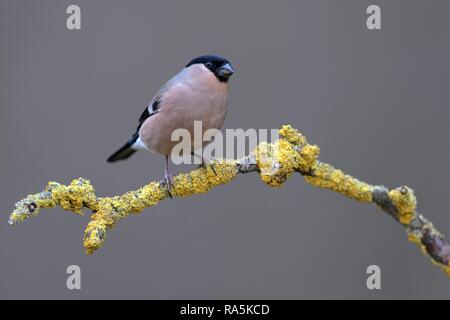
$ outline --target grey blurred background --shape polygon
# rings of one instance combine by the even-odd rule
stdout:
[[[26,1],[0,0],[0,116],[1,183],[0,204],[0,298],[144,298],[153,299],[186,298],[246,298],[291,299],[314,298],[450,298],[450,280],[411,244],[400,226],[374,206],[357,203],[332,192],[316,189],[304,183],[300,176],[294,176],[280,190],[266,187],[256,174],[244,176],[205,195],[168,201],[122,221],[108,234],[105,246],[92,256],[85,256],[81,237],[90,215],[80,217],[59,209],[45,210],[41,215],[12,229],[6,222],[15,202],[28,194],[40,191],[50,179],[66,183],[79,176],[91,179],[99,195],[120,194],[163,176],[163,159],[149,153],[140,153],[124,163],[106,164],[106,158],[130,136],[143,109],[157,89],[192,58],[205,53],[217,53],[229,58],[238,71],[232,80],[230,102],[225,128],[277,128],[289,122],[322,148],[321,159],[363,180],[392,187],[407,184],[415,189],[419,202],[418,209],[436,224],[441,231],[450,235],[450,142],[450,92],[450,1],[209,1]],[[66,7],[72,3],[82,7],[82,31],[66,30]],[[382,290],[370,292],[366,287],[366,268],[373,263],[382,267]],[[65,269],[73,263],[82,267],[82,290],[67,291]],[[370,31],[365,27],[367,5],[378,4],[382,10],[382,30]],[[191,170],[185,165],[174,172]]]

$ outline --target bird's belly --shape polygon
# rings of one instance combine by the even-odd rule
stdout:
[[[181,142],[186,143],[190,142],[191,151],[191,152],[200,147],[204,132],[209,129],[221,129],[225,118],[227,101],[225,96],[221,99],[219,98],[203,101],[190,101],[189,105],[183,104],[175,104],[165,107],[163,106],[158,113],[146,120],[142,126],[139,133],[142,141],[149,150],[162,155],[170,155],[174,147]],[[199,130],[199,123],[197,123],[197,131],[201,131],[201,137],[194,137],[195,132],[194,127],[195,121],[201,121],[201,130]],[[190,135],[190,141],[188,141],[186,134]]]

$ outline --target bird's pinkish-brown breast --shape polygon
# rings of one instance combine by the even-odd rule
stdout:
[[[225,119],[228,95],[228,84],[224,82],[220,82],[213,73],[200,64],[196,64],[184,69],[167,83],[157,94],[157,98],[160,102],[158,113],[148,118],[143,124],[139,132],[142,141],[147,148],[152,151],[164,155],[170,155],[173,148],[180,141],[172,141],[172,133],[178,129],[187,129],[191,135],[191,141],[193,144],[194,136],[194,121],[201,121],[202,125],[202,133],[207,130],[213,128],[220,129]]]

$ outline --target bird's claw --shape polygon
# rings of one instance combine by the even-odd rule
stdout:
[[[214,167],[214,163],[213,163],[209,161],[203,160],[201,164],[197,166],[199,167],[196,168],[201,168],[207,170],[207,166],[209,166],[215,175],[217,176],[217,173]]]
[[[167,189],[168,194],[171,199],[173,198],[171,191],[171,189],[173,186],[173,175],[169,172],[166,169],[164,178]]]

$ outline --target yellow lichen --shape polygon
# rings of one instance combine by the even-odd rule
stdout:
[[[446,273],[446,275],[450,277],[450,265],[445,266],[443,265],[440,266],[444,273]]]
[[[293,128],[289,125],[283,125],[281,129],[278,131],[280,138],[281,138],[291,143],[298,146],[302,146],[307,144],[307,140],[298,130]]]
[[[372,193],[373,187],[366,183],[362,182],[351,176],[345,174],[341,171],[326,163],[318,162],[312,169],[314,174],[305,176],[305,181],[315,186],[332,190],[333,191],[338,192],[346,196],[362,202],[372,202]]]
[[[181,174],[173,178],[173,186],[171,192],[174,196],[186,197],[195,194],[205,193],[212,189],[213,187],[230,182],[237,174],[236,161],[224,161],[222,162],[216,162],[211,164],[212,168],[208,168],[208,166],[194,170],[187,174]]]
[[[155,205],[168,197],[167,187],[157,182],[152,182],[136,191],[130,191],[121,196],[99,198],[96,203],[97,211],[92,217],[84,233],[84,246],[87,254],[91,254],[103,245],[106,235],[106,231],[114,227],[119,220],[131,214],[141,213],[145,208]],[[237,174],[236,161],[222,161],[213,164],[214,168],[206,167],[198,169],[186,174],[181,174],[173,178],[173,185],[171,190],[172,196],[188,196],[207,192],[213,187],[230,182]]]
[[[413,243],[419,246],[423,246],[421,240],[421,238],[419,236],[412,232],[408,232],[408,240]]]
[[[104,213],[100,211],[93,215],[84,232],[84,238],[83,245],[87,254],[91,254],[101,247],[105,240],[107,230],[113,227],[114,223],[108,217],[108,215]]]
[[[298,169],[302,171],[303,172],[309,172],[311,169],[316,163],[316,159],[319,157],[320,149],[318,146],[314,145],[307,144],[301,149],[299,154],[300,156],[298,160]]]
[[[295,154],[299,155],[293,150],[292,145],[287,142],[282,140],[279,140],[273,144],[269,144],[264,142],[259,145],[254,153],[257,165],[260,170],[261,174],[260,174],[262,181],[271,186],[276,187],[281,186],[286,180],[293,173],[295,165]]]
[[[416,198],[412,189],[403,185],[402,187],[397,188],[390,191],[389,194],[390,199],[397,209],[397,215],[400,222],[401,223],[406,226],[416,217],[415,211],[417,203]]]
[[[82,214],[82,207],[91,207],[95,206],[96,198],[94,189],[89,180],[79,178],[73,180],[70,185],[66,186],[60,184],[56,182],[50,182],[47,187],[46,190],[52,194],[52,199],[56,204],[60,206],[64,209],[78,214]]]
[[[137,210],[141,211],[148,207],[154,206],[155,205],[167,197],[165,190],[161,187],[159,183],[154,182],[148,184],[140,189],[133,195],[137,198],[138,204],[136,204]]]
[[[317,146],[308,144],[306,138],[290,126],[283,126],[279,131],[280,139],[271,144],[264,142],[260,143],[252,154],[256,158],[256,162],[259,169],[262,181],[270,186],[277,187],[281,186],[295,171],[308,172],[314,164],[319,154],[320,150]]]

